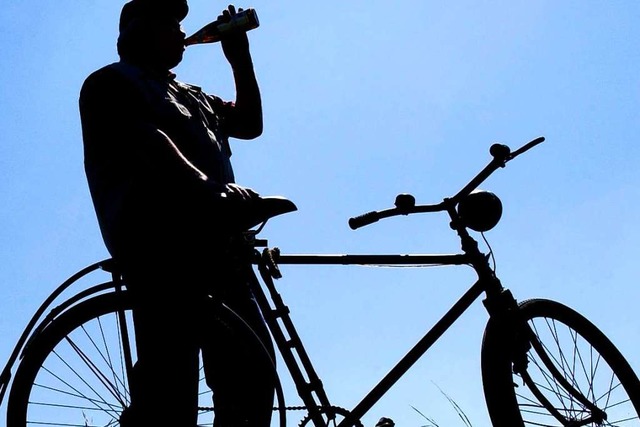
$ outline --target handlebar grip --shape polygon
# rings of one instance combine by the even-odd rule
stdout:
[[[545,141],[545,137],[538,137],[518,149],[510,154],[509,159],[510,160],[523,153],[534,147],[539,144]]]
[[[379,213],[375,211],[372,211],[349,219],[348,223],[349,223],[350,228],[354,230],[373,223],[379,221],[380,217]]]

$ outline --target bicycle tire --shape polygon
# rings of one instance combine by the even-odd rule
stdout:
[[[495,319],[490,319],[483,338],[481,364],[483,383],[488,412],[494,427],[549,426],[573,425],[606,426],[640,426],[640,381],[629,364],[617,348],[594,324],[572,309],[558,302],[542,299],[533,299],[519,303],[519,313],[529,326],[535,337],[528,352],[526,369],[520,374],[515,373],[504,336],[504,325]],[[569,391],[572,387],[580,392],[573,394]],[[589,405],[595,405],[598,409],[590,410]],[[588,402],[581,401],[585,396]]]
[[[126,292],[105,294],[93,297],[70,308],[55,319],[30,343],[18,367],[9,393],[7,411],[7,427],[23,427],[35,425],[60,426],[118,426],[120,415],[129,402],[129,387],[122,349],[123,344],[119,329],[118,310],[123,309],[126,314],[130,342],[135,343],[129,301]],[[201,374],[200,397],[203,407],[211,405],[210,393]],[[213,417],[211,408],[199,412],[199,425],[211,425]],[[135,361],[135,345],[131,346]]]

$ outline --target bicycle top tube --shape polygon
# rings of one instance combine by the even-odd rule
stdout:
[[[408,194],[401,194],[396,197],[394,208],[387,209],[379,211],[372,211],[349,219],[349,226],[354,230],[373,223],[381,219],[402,215],[406,215],[418,213],[425,213],[446,211],[457,204],[461,199],[468,195],[487,179],[494,172],[500,168],[505,167],[506,163],[544,141],[545,137],[537,137],[520,148],[512,152],[508,146],[501,144],[493,144],[489,151],[492,156],[492,160],[473,178],[459,191],[453,197],[445,198],[442,202],[435,204],[415,205],[415,198]]]
[[[397,254],[393,255],[389,254],[278,254],[277,259],[277,264],[304,265],[350,265],[373,266],[412,266],[419,267],[453,265],[463,265],[470,264],[471,260],[466,254]]]

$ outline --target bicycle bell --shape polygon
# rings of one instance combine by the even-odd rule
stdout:
[[[488,231],[497,225],[502,215],[502,204],[500,200],[494,193],[484,190],[475,190],[460,200],[457,207],[457,211],[460,218],[465,226],[473,230],[480,232]]]

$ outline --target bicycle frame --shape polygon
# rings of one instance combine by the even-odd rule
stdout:
[[[412,195],[397,196],[395,208],[379,212],[373,211],[352,219],[348,222],[353,229],[375,222],[382,218],[417,213],[446,212],[451,220],[451,227],[459,236],[463,253],[450,255],[280,255],[278,249],[265,249],[260,257],[258,253],[255,260],[262,280],[269,293],[270,302],[253,270],[250,279],[252,289],[278,348],[297,388],[300,397],[309,411],[309,416],[316,427],[323,427],[327,425],[322,416],[323,408],[328,421],[335,419],[328,397],[289,316],[289,310],[278,293],[272,278],[281,278],[278,264],[331,265],[470,265],[477,273],[478,279],[442,317],[339,423],[337,427],[351,427],[368,412],[389,389],[403,376],[482,294],[486,294],[485,305],[490,316],[508,316],[516,311],[517,303],[509,291],[503,288],[488,262],[488,256],[480,251],[477,243],[471,236],[456,209],[457,204],[475,189],[497,169],[505,166],[507,162],[542,142],[545,138],[539,137],[512,153],[507,146],[497,144],[491,147],[492,161],[453,197],[444,199],[440,204],[416,206]],[[525,348],[529,345],[527,338],[515,348]],[[523,329],[513,329],[519,333]]]
[[[297,387],[298,393],[308,410],[311,418],[316,426],[326,426],[326,422],[320,418],[320,408],[330,408],[331,405],[299,337],[288,315],[290,311],[278,294],[266,264],[260,263],[259,268],[261,278],[271,297],[272,306],[257,279],[252,287],[254,294],[290,374]],[[377,402],[454,323],[487,289],[487,281],[478,280],[451,308],[378,383],[348,414],[338,427],[351,426],[373,407]],[[413,265],[417,264],[454,265],[467,264],[468,258],[463,255],[281,255],[278,259],[278,264],[331,265],[374,265],[383,263],[387,265]],[[325,411],[329,420],[336,415]],[[281,319],[284,329],[277,320]]]
[[[378,401],[432,346],[484,292],[487,296],[485,303],[490,313],[497,312],[499,306],[501,314],[507,308],[516,304],[510,293],[503,288],[487,262],[487,256],[478,250],[477,242],[462,227],[458,230],[466,253],[459,254],[355,255],[321,255],[317,254],[299,255],[280,255],[277,249],[266,249],[256,260],[261,279],[268,292],[268,297],[256,276],[250,281],[254,294],[282,357],[315,426],[320,427],[326,426],[327,422],[321,418],[323,408],[328,420],[335,418],[335,414],[329,409],[331,405],[321,382],[313,367],[300,338],[289,316],[289,310],[278,293],[272,277],[279,277],[278,265],[380,265],[395,266],[418,265],[444,266],[451,265],[471,265],[478,274],[478,279],[441,318],[371,390],[346,416],[337,427],[350,427],[370,410]]]

